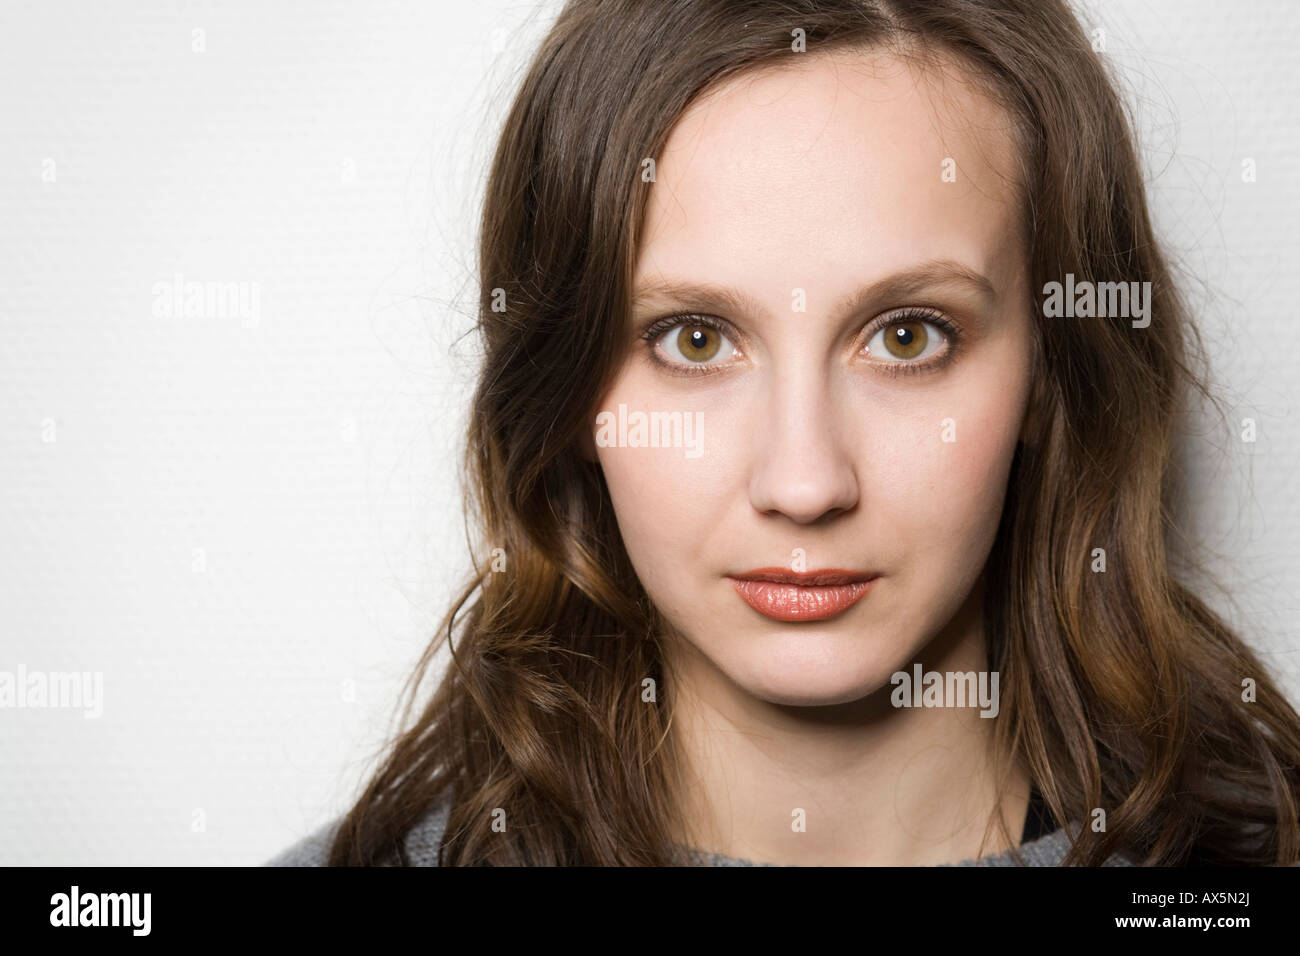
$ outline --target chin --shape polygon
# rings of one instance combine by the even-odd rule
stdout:
[[[733,672],[732,678],[752,695],[770,703],[788,706],[827,706],[858,701],[884,688],[891,689],[891,677],[897,669],[893,657],[903,658],[902,651],[886,660],[878,654],[863,654],[863,644],[859,643],[852,653],[837,653],[828,648],[812,646],[805,637],[794,635],[792,643],[772,648],[759,659],[745,662],[742,673]]]
[[[851,703],[868,697],[888,682],[853,683],[844,681],[841,675],[826,675],[826,679],[815,683],[785,680],[773,683],[746,687],[747,691],[757,698],[772,704],[793,707],[823,707]]]

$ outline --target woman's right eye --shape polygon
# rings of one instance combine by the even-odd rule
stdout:
[[[657,334],[655,342],[668,358],[670,364],[687,367],[691,371],[710,369],[725,362],[737,354],[737,350],[720,328],[710,324],[703,324],[696,320],[688,320],[676,324]]]

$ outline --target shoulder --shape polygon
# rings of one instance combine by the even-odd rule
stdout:
[[[325,866],[331,843],[341,820],[336,819],[319,828],[281,852],[263,865],[273,867],[314,867]]]
[[[442,799],[426,812],[406,836],[404,845],[411,866],[437,866],[439,847],[450,815],[450,801]],[[341,816],[328,822],[282,851],[263,865],[269,867],[323,867],[327,865],[330,847],[342,821]]]

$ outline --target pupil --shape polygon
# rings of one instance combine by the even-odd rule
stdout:
[[[914,337],[913,331],[904,327],[901,327],[896,330],[896,340],[901,344],[905,346],[910,345]]]
[[[705,348],[707,336],[705,332],[697,329],[691,333],[691,343],[693,348],[700,349]]]

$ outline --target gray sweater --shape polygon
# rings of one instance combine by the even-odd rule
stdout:
[[[404,847],[413,866],[436,866],[440,841],[448,821],[449,805],[443,802],[425,815],[407,835]],[[324,866],[338,822],[333,820],[267,862],[265,866]],[[1064,828],[1020,845],[1019,850],[1028,866],[1058,866],[1069,849],[1069,840]],[[689,854],[694,865],[715,866],[770,866],[775,864],[761,863],[690,849]],[[1008,867],[1017,865],[1008,852],[942,865]],[[1117,854],[1106,861],[1105,866],[1133,866],[1132,862]]]

